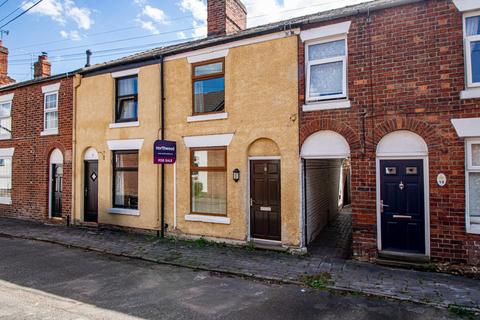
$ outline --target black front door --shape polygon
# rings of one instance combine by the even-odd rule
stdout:
[[[51,192],[51,217],[62,217],[62,199],[63,177],[63,165],[59,164],[52,164],[51,173],[52,171]]]
[[[258,161],[251,161],[250,171],[251,177],[250,185],[251,201],[251,234],[253,238],[272,240],[281,240],[281,225],[280,202],[280,160],[260,160]]]
[[[89,222],[98,222],[98,161],[85,161],[85,174],[84,207],[84,221]]]
[[[380,197],[382,248],[383,250],[425,254],[425,207],[424,184],[424,175],[423,160],[380,160],[381,193]]]

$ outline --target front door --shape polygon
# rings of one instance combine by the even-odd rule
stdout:
[[[63,165],[59,164],[52,164],[51,173],[52,171],[51,186],[51,217],[62,217],[62,200],[63,178]]]
[[[85,161],[85,172],[84,209],[84,222],[98,222],[98,161],[94,161]]]
[[[424,173],[423,160],[380,160],[381,193],[380,198],[382,246],[382,250],[425,254],[425,206],[424,183]]]
[[[250,182],[251,204],[250,213],[251,211],[251,236],[254,238],[281,241],[281,221],[280,198],[281,187],[280,186],[280,160],[256,160],[250,162]]]

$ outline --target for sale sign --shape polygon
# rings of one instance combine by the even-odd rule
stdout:
[[[176,141],[158,140],[154,143],[154,164],[174,164],[176,161]]]

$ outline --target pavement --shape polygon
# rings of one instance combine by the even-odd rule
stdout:
[[[247,277],[264,281],[266,280],[299,285],[306,284],[323,289],[347,291],[440,307],[458,306],[471,309],[476,312],[480,311],[480,281],[459,276],[384,267],[367,263],[319,255],[297,256],[284,253],[233,247],[208,243],[204,241],[177,241],[170,239],[162,240],[143,235],[109,230],[85,229],[76,227],[54,226],[12,219],[0,218],[0,236],[42,241],[109,254],[122,257],[126,257],[173,266],[179,266],[201,271],[210,271],[228,275]]]
[[[43,242],[11,238],[0,238],[0,319],[18,320],[23,319],[77,320],[82,319],[238,319],[292,319],[401,320],[456,319],[462,311],[453,312],[419,304],[357,295],[344,295],[287,284],[270,283],[177,267],[120,257]],[[475,315],[465,313],[471,320]]]

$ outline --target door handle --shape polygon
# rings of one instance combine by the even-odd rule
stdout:
[[[384,212],[384,208],[387,207],[388,209],[389,205],[384,204],[383,200],[380,200],[380,209],[382,214]]]
[[[88,188],[85,188],[84,191],[84,196],[86,197],[88,194]]]

